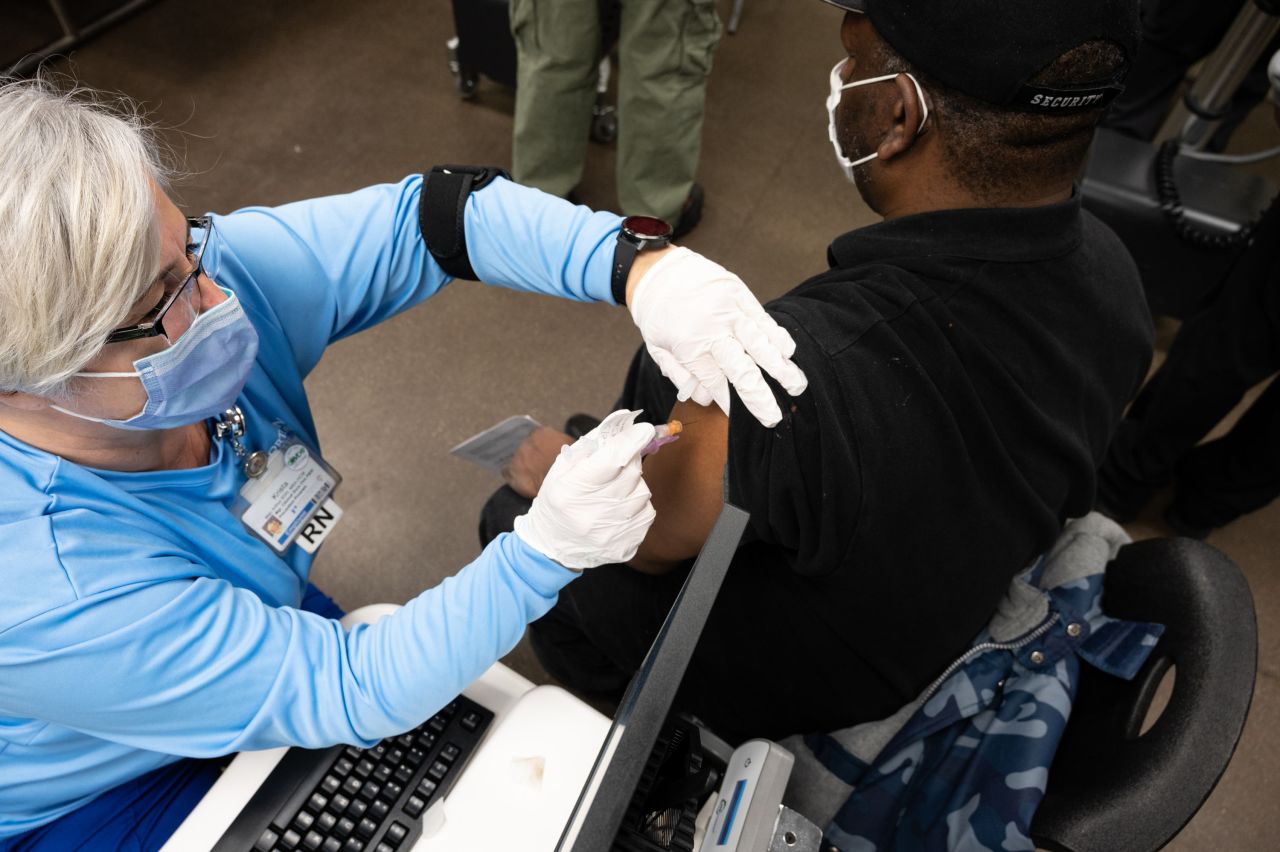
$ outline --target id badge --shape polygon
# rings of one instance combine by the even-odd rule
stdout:
[[[276,441],[270,451],[265,468],[260,476],[250,478],[241,489],[233,509],[247,528],[281,554],[298,539],[301,533],[307,532],[305,551],[313,553],[341,514],[331,497],[342,477],[326,463],[317,452],[300,439],[281,427]],[[317,517],[325,522],[317,523]]]

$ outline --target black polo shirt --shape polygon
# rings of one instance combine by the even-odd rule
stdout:
[[[877,673],[879,683],[864,683],[870,704],[891,712],[929,683],[989,621],[1011,578],[1051,545],[1066,519],[1088,513],[1094,500],[1095,472],[1125,405],[1138,388],[1151,359],[1153,332],[1136,267],[1115,234],[1080,206],[1078,193],[1071,201],[1030,209],[975,209],[926,213],[884,222],[843,235],[829,247],[830,269],[767,306],[797,342],[796,361],[809,377],[809,390],[794,400],[773,385],[785,418],[775,429],[764,428],[734,399],[730,419],[728,477],[730,499],[750,511],[754,542],[741,549],[734,571],[788,569],[806,580],[790,585],[796,598],[785,603],[825,622],[845,645],[829,649],[832,679],[852,660],[857,671]]]

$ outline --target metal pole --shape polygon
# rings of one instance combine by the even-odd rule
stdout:
[[[78,46],[105,29],[121,21],[128,16],[155,2],[155,0],[128,0],[77,31],[60,0],[48,0],[63,32],[63,36],[40,50],[32,52],[3,71],[3,76],[23,76],[31,72],[41,63],[48,58]]]
[[[1243,8],[1218,46],[1205,61],[1203,69],[1175,114],[1176,121],[1181,124],[1180,142],[1182,146],[1196,150],[1203,150],[1226,115],[1232,99],[1243,80],[1280,28],[1280,0],[1254,0]]]

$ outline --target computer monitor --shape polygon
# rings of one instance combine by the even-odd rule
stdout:
[[[612,846],[647,761],[669,713],[672,702],[747,523],[749,513],[726,503],[642,664],[627,689],[593,767],[557,845],[556,852],[601,852]]]

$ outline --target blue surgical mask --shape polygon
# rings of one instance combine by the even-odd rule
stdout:
[[[88,378],[140,378],[147,395],[147,402],[139,413],[125,420],[92,417],[54,405],[50,407],[67,415],[128,430],[167,429],[191,424],[221,413],[232,406],[244,386],[257,354],[258,336],[234,293],[220,287],[227,296],[226,300],[200,314],[174,344],[158,353],[134,360],[132,372],[80,372],[77,376]]]
[[[847,60],[842,60],[833,67],[830,76],[830,91],[826,103],[828,115],[828,133],[838,162],[848,181],[854,182],[854,168],[877,157],[879,153],[873,152],[854,161],[846,156],[838,139],[835,111],[842,98],[844,90],[873,83],[889,81],[897,77],[897,73],[868,78],[843,84],[838,74]],[[911,73],[902,72],[910,79],[916,90],[921,105],[922,113],[917,133],[922,131],[928,116],[928,107],[921,86]]]

